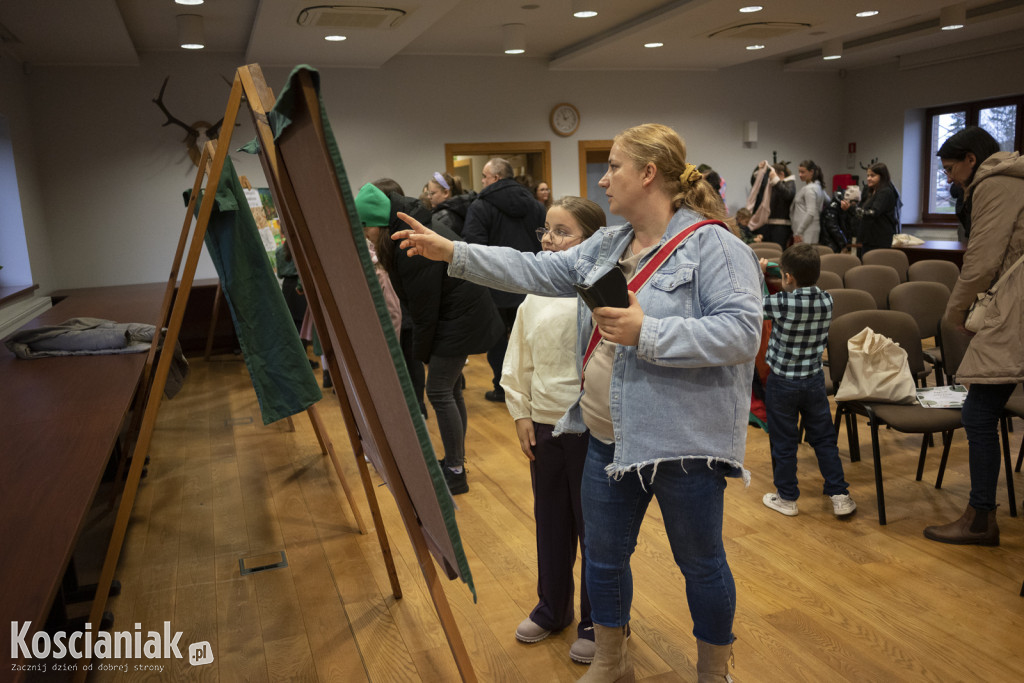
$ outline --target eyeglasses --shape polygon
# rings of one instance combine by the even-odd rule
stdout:
[[[537,229],[536,232],[538,239],[542,241],[546,235],[550,237],[553,243],[558,244],[562,243],[565,240],[579,239],[582,237],[566,232],[561,229],[550,230],[547,228],[542,227]]]

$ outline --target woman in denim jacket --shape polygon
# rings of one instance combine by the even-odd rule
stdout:
[[[686,593],[697,640],[699,681],[725,681],[731,649],[736,590],[721,541],[725,476],[750,478],[743,466],[751,375],[762,331],[761,273],[754,253],[727,230],[711,224],[698,229],[678,247],[637,294],[629,293],[629,308],[578,306],[577,364],[586,387],[557,425],[554,434],[592,432],[582,488],[584,522],[587,528],[588,586],[598,654],[583,682],[634,680],[625,642],[633,592],[629,562],[647,506],[657,496],[675,559],[686,580]],[[450,262],[449,273],[496,289],[547,296],[575,296],[574,285],[589,285],[616,266],[626,271],[627,279],[647,262],[660,245],[699,220],[724,217],[724,205],[694,166],[685,162],[685,144],[672,129],[654,123],[628,129],[616,137],[609,156],[609,168],[599,184],[605,189],[611,212],[630,221],[624,226],[605,228],[578,246],[562,252],[523,253],[512,249],[449,242],[410,218],[399,215],[413,229],[393,234],[410,253]],[[584,369],[583,358],[595,323],[604,337]]]

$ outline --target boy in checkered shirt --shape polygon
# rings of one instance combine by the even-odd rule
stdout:
[[[800,494],[797,479],[798,422],[801,415],[807,442],[813,447],[824,482],[824,494],[830,497],[836,517],[852,514],[857,506],[850,497],[837,447],[837,435],[834,429],[824,381],[821,356],[826,345],[833,305],[832,296],[815,286],[820,273],[819,251],[811,244],[799,243],[785,250],[780,260],[783,290],[764,299],[765,318],[774,321],[765,359],[770,369],[766,387],[766,410],[771,452],[774,460],[774,481],[777,491],[762,497],[766,506],[788,516],[798,515],[797,500]],[[762,269],[767,269],[768,261],[761,258]]]

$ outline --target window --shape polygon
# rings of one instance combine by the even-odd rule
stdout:
[[[1021,146],[1022,130],[1024,122],[1024,95],[1015,97],[973,102],[926,110],[925,134],[927,138],[923,147],[927,155],[924,161],[923,186],[924,196],[922,221],[936,223],[955,223],[955,201],[950,195],[950,187],[937,154],[938,149],[950,136],[969,125],[981,126],[995,137],[1003,151],[1019,150]]]

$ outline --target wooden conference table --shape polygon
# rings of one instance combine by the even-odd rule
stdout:
[[[0,623],[5,634],[0,640],[2,651],[10,653],[10,622],[32,621],[29,635],[43,628],[115,444],[131,406],[148,354],[61,357],[21,360],[0,343],[0,544],[4,556],[0,564]],[[63,299],[21,329],[57,324],[76,316],[153,324],[158,321],[166,283],[66,290]]]
[[[910,264],[922,260],[931,259],[946,260],[954,263],[962,269],[964,254],[967,244],[959,241],[930,240],[918,245],[905,245],[894,247],[904,252],[907,256]]]

